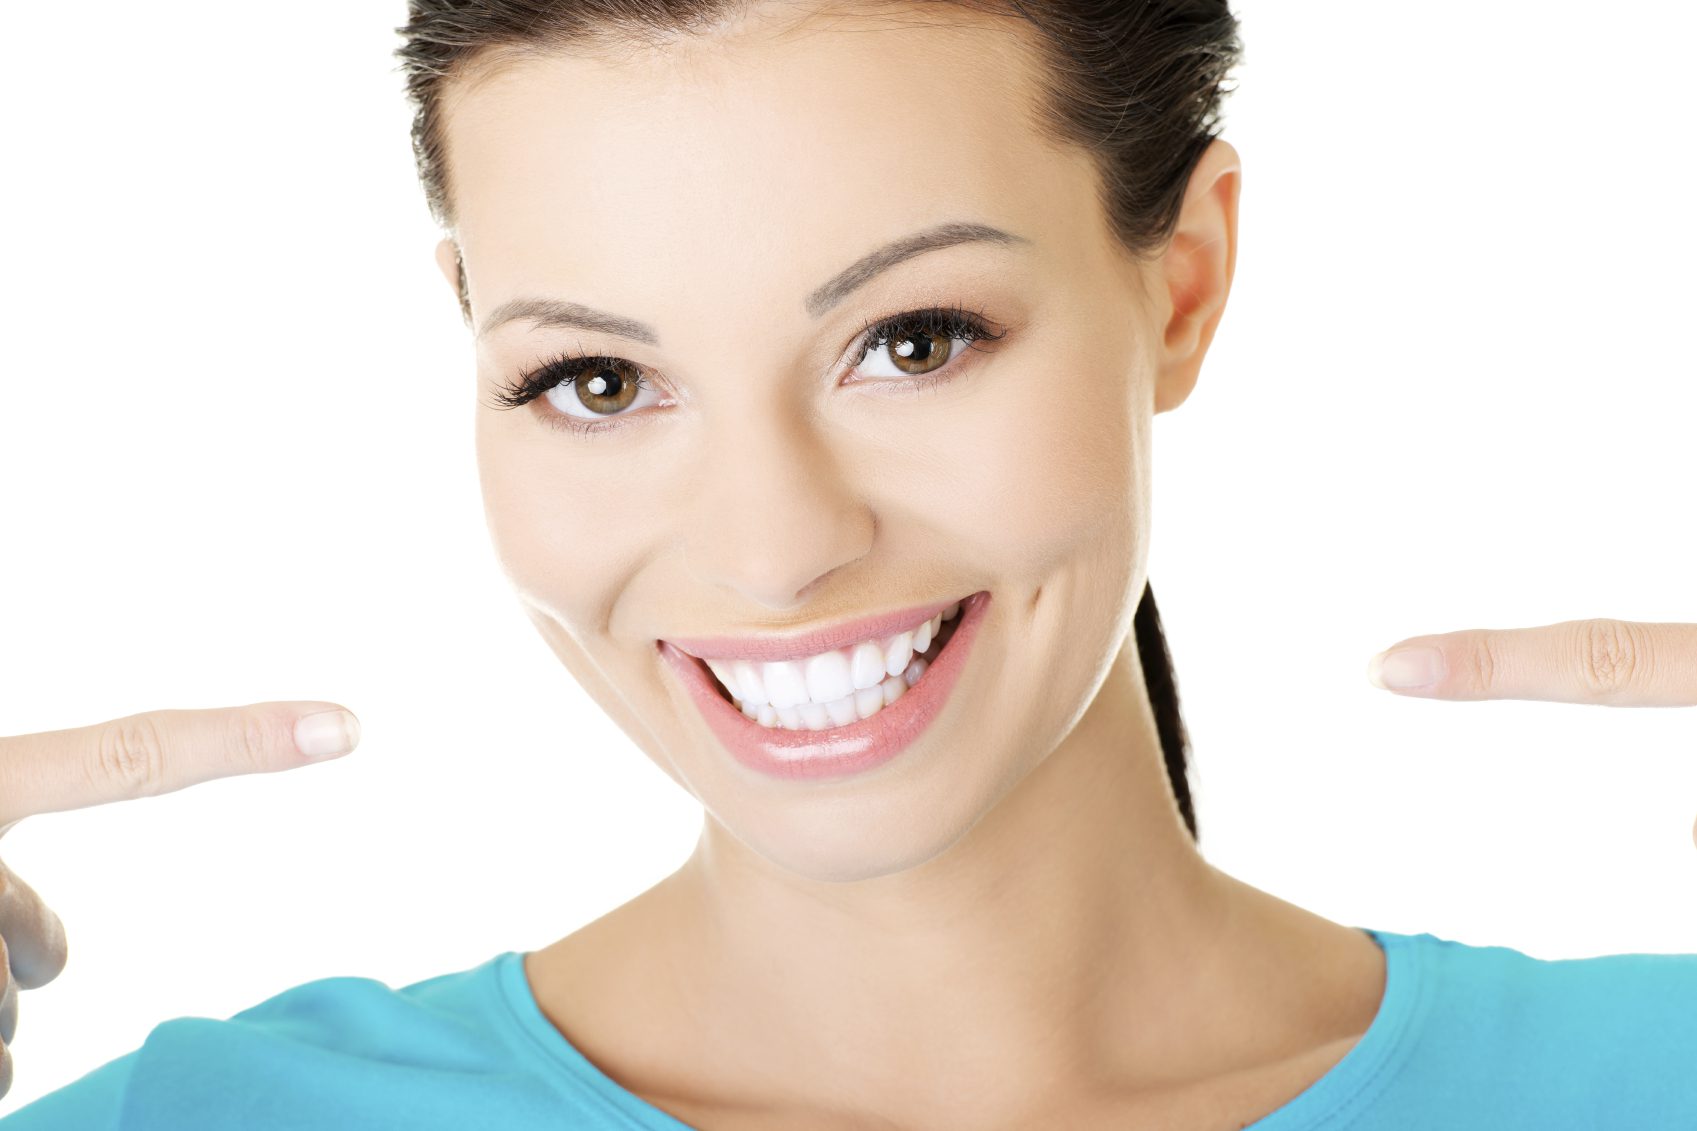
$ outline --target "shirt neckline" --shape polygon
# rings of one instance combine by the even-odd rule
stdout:
[[[1245,1127],[1243,1131],[1319,1131],[1366,1105],[1390,1077],[1408,1043],[1405,1039],[1426,996],[1425,934],[1414,936],[1358,926],[1386,955],[1386,980],[1378,1010],[1364,1034],[1340,1060],[1310,1086],[1278,1108]],[[524,1042],[548,1064],[563,1069],[584,1088],[571,1089],[572,1098],[581,1100],[585,1090],[609,1112],[625,1119],[632,1127],[662,1131],[697,1131],[618,1084],[581,1053],[544,1015],[524,971],[525,952],[505,951],[491,961],[505,1017],[522,1036]]]
[[[1347,1120],[1367,1107],[1390,1079],[1413,1043],[1410,1039],[1429,994],[1428,950],[1429,934],[1412,935],[1356,926],[1377,943],[1386,955],[1386,980],[1378,1009],[1364,1034],[1337,1063],[1311,1085],[1278,1108],[1245,1127],[1242,1131],[1313,1131],[1349,1125]]]
[[[505,1006],[504,1016],[522,1035],[522,1040],[556,1071],[562,1068],[579,1086],[562,1089],[574,1103],[582,1103],[586,1091],[605,1112],[643,1131],[698,1131],[619,1085],[582,1054],[544,1014],[526,977],[523,961],[527,952],[505,951],[492,960],[499,997]],[[562,1083],[553,1072],[544,1074],[558,1088]]]

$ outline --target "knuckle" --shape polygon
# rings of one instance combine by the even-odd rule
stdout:
[[[150,796],[161,792],[164,784],[165,758],[163,737],[155,720],[146,714],[114,721],[102,731],[97,741],[92,774],[99,779],[97,786],[116,782],[131,795]]]
[[[1634,685],[1644,656],[1644,647],[1631,628],[1622,622],[1605,618],[1593,618],[1579,622],[1578,634],[1579,670],[1581,678],[1589,691],[1600,698],[1614,695]]]
[[[271,760],[269,755],[275,744],[273,729],[267,720],[251,712],[243,711],[230,718],[227,745],[243,764],[252,768],[263,768]]]
[[[1494,640],[1491,634],[1482,632],[1475,635],[1470,642],[1467,652],[1470,673],[1476,688],[1482,691],[1489,691],[1496,686],[1498,663]]]

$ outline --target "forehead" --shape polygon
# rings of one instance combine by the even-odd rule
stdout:
[[[1039,64],[1018,25],[938,3],[924,17],[895,11],[751,23],[709,36],[682,36],[662,45],[498,55],[451,89],[444,105],[449,172],[460,240],[470,256],[529,277],[566,255],[581,268],[605,268],[639,259],[655,267],[716,264],[732,286],[737,272],[770,273],[772,259],[791,260],[817,244],[828,267],[840,266],[841,248],[862,249],[871,235],[895,235],[963,216],[1034,233],[1062,201],[1082,205],[1085,171],[1079,153],[1054,148],[1034,129]]]

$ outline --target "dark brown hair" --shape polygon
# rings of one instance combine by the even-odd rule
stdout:
[[[1124,252],[1145,263],[1159,256],[1173,234],[1193,167],[1218,134],[1222,99],[1233,90],[1227,80],[1243,54],[1236,20],[1225,0],[844,0],[844,8],[960,9],[1027,22],[1041,59],[1044,81],[1033,112],[1045,138],[1086,149],[1098,168],[1098,199]],[[412,143],[428,206],[439,224],[452,231],[451,165],[440,107],[444,83],[497,50],[546,51],[553,47],[598,48],[661,44],[680,35],[710,33],[761,4],[761,0],[410,0],[398,55],[413,107]],[[1151,586],[1146,585],[1134,616],[1134,635],[1176,805],[1191,836],[1199,840],[1187,769],[1188,744],[1169,652]],[[464,273],[460,299],[466,307]]]

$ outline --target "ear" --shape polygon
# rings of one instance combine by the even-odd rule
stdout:
[[[1217,137],[1193,168],[1174,235],[1161,258],[1157,275],[1168,312],[1160,354],[1154,412],[1168,411],[1183,403],[1195,386],[1204,357],[1225,308],[1235,267],[1239,194],[1241,186],[1241,160],[1233,145]]]
[[[444,237],[435,248],[435,259],[439,269],[451,289],[468,325],[471,320],[469,305],[463,272],[463,262],[456,242],[450,237]]]

